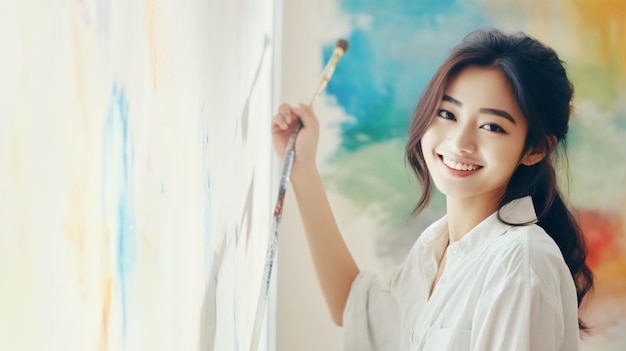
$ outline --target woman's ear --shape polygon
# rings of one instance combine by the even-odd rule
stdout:
[[[520,163],[527,166],[531,166],[541,161],[547,154],[552,152],[556,148],[558,141],[555,135],[551,135],[546,137],[547,144],[549,148],[549,153],[545,148],[541,147],[537,147],[533,148],[526,153],[522,159]]]
[[[546,154],[545,150],[541,149],[543,150],[537,152],[537,148],[529,151],[528,152],[522,159],[520,163],[526,166],[531,166],[539,162],[544,158]]]

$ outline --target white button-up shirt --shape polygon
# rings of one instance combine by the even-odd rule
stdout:
[[[494,213],[479,224],[460,240],[448,245],[446,267],[429,299],[429,293],[438,268],[439,260],[448,241],[447,221],[445,216],[426,229],[413,246],[405,262],[394,273],[389,283],[383,287],[370,273],[360,273],[352,284],[343,317],[345,350],[365,351],[372,350],[408,350],[431,351],[459,350],[529,350],[536,351],[549,350],[570,351],[579,350],[578,308],[575,285],[558,247],[545,231],[535,224],[516,226],[503,224]],[[509,223],[536,223],[536,216],[531,197],[525,197],[510,202],[499,213]]]

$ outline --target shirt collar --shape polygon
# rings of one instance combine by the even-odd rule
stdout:
[[[493,238],[503,234],[514,225],[523,225],[537,223],[537,218],[531,197],[527,196],[513,200],[502,207],[499,211],[494,213],[482,221],[460,240],[457,242],[450,244],[450,252],[453,254],[461,253],[466,255],[486,242]],[[430,248],[442,246],[448,240],[447,219],[446,215],[439,220],[432,224],[423,234],[421,239],[425,247]]]

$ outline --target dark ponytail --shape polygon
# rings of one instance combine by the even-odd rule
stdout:
[[[583,234],[573,214],[566,206],[556,184],[556,175],[550,159],[547,158],[532,166],[519,166],[510,181],[505,196],[500,203],[500,207],[512,200],[527,195],[531,195],[538,215],[538,225],[546,231],[559,247],[576,285],[578,304],[580,306],[584,298],[593,286],[593,275],[586,263],[587,247]],[[588,330],[587,326],[579,317],[579,329]],[[498,214],[498,218],[505,223],[513,225],[524,225],[527,223],[509,223],[502,219]],[[532,185],[527,183],[532,179]]]

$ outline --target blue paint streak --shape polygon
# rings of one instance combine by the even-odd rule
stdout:
[[[384,1],[374,0],[342,0],[340,3],[341,8],[348,13],[356,13],[363,12],[380,14],[381,19],[390,15],[402,14],[411,18],[418,18],[422,17],[429,18],[434,14],[450,12],[458,10],[460,6],[456,0],[388,0]]]
[[[104,155],[103,176],[103,183],[105,218],[109,221],[106,201],[108,194],[113,194],[117,218],[117,263],[117,273],[120,284],[122,325],[124,340],[126,336],[128,320],[128,303],[127,298],[129,285],[131,281],[131,274],[135,264],[137,252],[137,238],[134,209],[133,186],[133,152],[132,143],[128,126],[128,103],[123,90],[114,84],[112,91],[108,114],[105,122],[103,151]]]
[[[369,144],[396,138],[406,138],[409,120],[422,91],[437,67],[456,43],[471,30],[492,25],[477,5],[460,4],[457,0],[391,0],[387,1],[367,0],[341,0],[340,7],[351,19],[352,30],[348,37],[350,48],[338,65],[332,80],[328,84],[326,93],[335,97],[337,102],[355,121],[340,123],[342,135],[342,150],[350,152]],[[322,47],[323,63],[331,56],[335,42]],[[366,24],[362,23],[364,18],[369,18]]]

